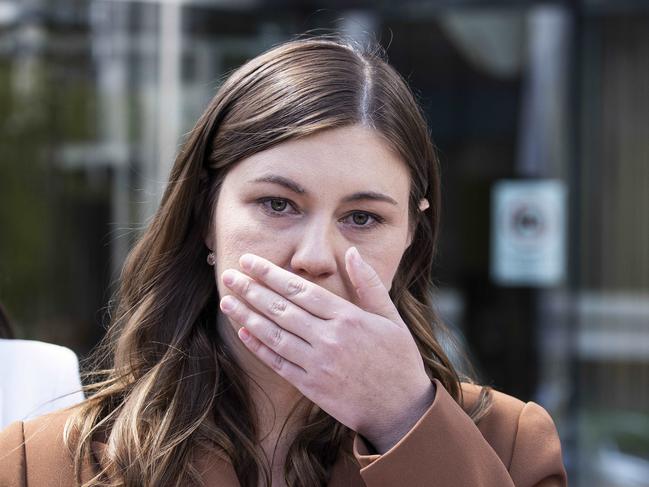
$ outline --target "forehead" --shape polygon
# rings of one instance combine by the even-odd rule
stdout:
[[[328,195],[362,190],[388,192],[396,199],[402,200],[407,197],[409,190],[409,173],[405,163],[379,134],[372,130],[361,126],[357,125],[326,130],[306,137],[284,142],[240,161],[225,177],[231,183],[245,183],[262,176],[276,175],[290,178],[310,192],[319,192],[326,191]]]

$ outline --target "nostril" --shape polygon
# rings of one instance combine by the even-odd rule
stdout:
[[[290,260],[290,266],[293,272],[311,280],[318,279],[322,279],[332,275],[336,272],[337,266],[335,243],[332,239],[326,236],[327,230],[321,224],[305,232],[298,243]]]
[[[333,276],[336,272],[326,269],[321,269],[319,270],[311,268],[299,268],[293,267],[288,270],[294,274],[307,280],[312,282],[316,282]]]

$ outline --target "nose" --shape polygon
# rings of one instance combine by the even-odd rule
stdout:
[[[297,241],[290,263],[293,272],[304,277],[314,280],[319,279],[324,279],[335,274],[337,269],[337,264],[335,244],[335,231],[331,229],[321,221],[315,221],[306,227]]]

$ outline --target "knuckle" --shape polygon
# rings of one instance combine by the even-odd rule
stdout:
[[[275,300],[270,304],[269,308],[269,312],[274,315],[281,315],[286,310],[288,303],[284,300]]]
[[[241,294],[245,296],[249,295],[251,288],[251,280],[249,279],[242,279],[241,286]]]
[[[340,326],[344,328],[356,328],[360,326],[362,320],[354,313],[347,313],[339,317]]]
[[[279,327],[272,327],[268,333],[269,342],[273,348],[278,348],[283,341],[283,330]]]
[[[237,302],[231,312],[231,316],[235,321],[243,324],[248,320],[249,316],[249,310],[244,306],[240,304],[242,303]]]
[[[284,358],[279,355],[275,355],[272,360],[271,362],[272,368],[278,371],[282,370],[284,366]]]
[[[270,271],[270,266],[265,262],[256,262],[253,267],[254,271],[258,276],[262,277],[267,275]]]
[[[249,340],[249,348],[255,353],[259,352],[260,344],[257,340]]]
[[[380,278],[376,272],[373,272],[371,276],[368,278],[367,282],[369,287],[372,288],[379,288],[383,287],[383,283]]]
[[[258,316],[249,314],[243,322],[247,325],[246,326],[252,330],[258,331],[262,329],[264,323]]]
[[[329,354],[333,351],[337,351],[339,347],[339,341],[336,333],[326,333],[320,339],[323,347]]]
[[[234,319],[240,323],[244,324],[250,321],[250,315],[249,310],[240,305],[236,305],[238,306],[233,310],[233,314],[232,315]]]
[[[304,294],[307,288],[306,284],[303,280],[296,278],[291,278],[287,283],[286,288],[286,292],[288,296],[293,297],[297,296],[301,294]]]
[[[319,365],[319,373],[321,377],[329,379],[337,375],[336,366],[334,359],[328,353],[327,357],[320,360]]]

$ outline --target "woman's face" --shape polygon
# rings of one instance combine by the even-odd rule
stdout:
[[[220,191],[207,244],[216,254],[215,276],[220,297],[228,294],[219,277],[228,268],[239,269],[238,260],[245,253],[256,254],[354,303],[355,293],[345,270],[344,255],[348,247],[355,246],[366,261],[374,267],[384,284],[389,289],[402,256],[410,242],[408,219],[409,175],[406,165],[377,133],[361,126],[356,125],[324,131],[301,139],[287,141],[240,161],[227,173]]]

